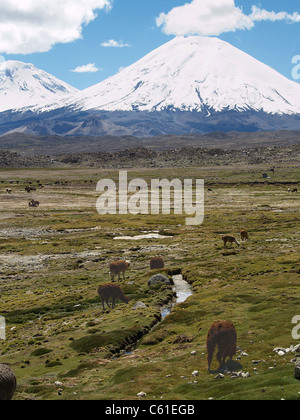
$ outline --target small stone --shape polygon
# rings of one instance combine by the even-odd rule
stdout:
[[[192,376],[199,376],[199,372],[195,370],[195,371],[192,372]]]
[[[138,393],[137,396],[140,397],[146,397],[147,394],[144,392],[142,391]]]
[[[191,352],[191,355],[196,355],[196,351],[195,350]]]
[[[146,304],[140,301],[138,301],[132,308],[132,310],[136,310],[142,308],[146,308]]]
[[[64,384],[62,382],[58,381],[57,380],[54,384],[57,386],[61,386]]]
[[[294,348],[294,352],[296,352],[300,351],[300,344],[296,345]]]
[[[224,377],[224,375],[220,373],[216,376],[215,377],[214,379],[223,379]]]

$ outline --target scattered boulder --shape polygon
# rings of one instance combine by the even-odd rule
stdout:
[[[140,301],[138,301],[132,308],[132,310],[136,310],[139,309],[148,307],[146,305],[146,304]]]
[[[173,344],[182,343],[188,343],[193,341],[193,339],[189,336],[187,336],[187,335],[183,333],[184,334],[180,334],[174,339]]]
[[[250,377],[250,373],[248,372],[238,371],[240,372],[231,372],[231,378],[246,378]]]
[[[137,396],[140,397],[146,397],[147,394],[144,392],[142,391],[138,393]]]
[[[300,349],[300,344],[299,344],[295,346],[291,345],[291,346],[287,348],[279,347],[274,348],[273,351],[279,355],[279,356],[283,356],[289,353],[297,353]]]
[[[294,352],[296,352],[300,351],[300,344],[296,345],[294,348]]]
[[[156,274],[150,278],[148,282],[148,286],[150,286],[158,283],[161,282],[171,285],[172,284],[169,278],[164,275],[160,274]]]

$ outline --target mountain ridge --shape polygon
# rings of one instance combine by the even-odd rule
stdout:
[[[59,102],[47,108],[47,110],[55,109],[60,106],[69,107],[81,111],[157,111],[172,110],[205,112],[208,117],[212,111],[218,112],[233,110],[240,112],[245,111],[261,111],[273,114],[300,114],[300,85],[288,79],[270,67],[264,64],[228,43],[217,38],[194,36],[188,37],[177,37],[151,52],[144,57],[115,75],[97,84],[77,93],[68,100]]]
[[[177,37],[146,55],[135,63],[108,79],[82,91],[75,91],[56,100],[11,111],[0,112],[0,135],[7,132],[21,132],[37,135],[86,136],[112,135],[116,136],[131,135],[139,137],[151,137],[159,135],[195,133],[202,134],[218,131],[251,131],[300,130],[300,85],[286,78],[274,70],[224,41],[214,38],[192,36],[190,37]]]
[[[62,137],[58,135],[46,135],[40,136],[21,133],[13,133],[0,136],[0,150],[5,151],[16,152],[23,156],[34,156],[38,155],[55,156],[60,154],[73,153],[77,154],[86,153],[96,153],[103,152],[112,153],[131,149],[142,148],[152,151],[166,151],[181,148],[194,148],[242,150],[246,148],[263,147],[286,147],[294,145],[300,145],[300,131],[283,131],[270,132],[264,131],[251,133],[237,132],[214,132],[207,134],[166,135],[153,137],[143,138],[131,136],[113,136],[109,135],[99,136],[74,136]]]
[[[58,97],[71,95],[79,91],[77,89],[62,81],[42,70],[36,68],[33,64],[10,60],[0,63],[0,112],[11,110],[16,110],[33,106],[40,106],[47,103],[52,102]]]

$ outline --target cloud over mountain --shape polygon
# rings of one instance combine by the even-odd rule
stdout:
[[[70,71],[77,73],[91,73],[98,72],[100,69],[96,67],[95,63],[90,63],[85,65],[79,66],[72,70]]]
[[[103,47],[108,47],[119,48],[130,47],[131,45],[122,41],[117,41],[113,39],[109,39],[111,40],[101,43],[102,48]]]
[[[295,23],[300,22],[300,15],[296,12],[292,14],[285,12],[277,12],[264,10],[256,6],[252,6],[252,11],[250,15],[245,14],[242,8],[235,5],[235,0],[193,0],[185,5],[176,7],[167,13],[162,13],[157,17],[156,22],[157,26],[162,28],[163,32],[169,35],[174,35],[179,36],[195,34],[205,36],[217,36],[223,33],[239,30],[251,29],[255,26],[255,22],[266,21],[285,21],[289,23]]]

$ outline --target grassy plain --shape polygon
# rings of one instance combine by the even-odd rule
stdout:
[[[249,166],[158,169],[135,169],[128,172],[129,179],[139,177],[149,181],[154,178],[205,178],[205,220],[201,226],[185,226],[185,215],[99,215],[96,210],[96,182],[102,178],[118,179],[119,171],[95,169],[24,169],[0,171],[0,313],[6,320],[6,340],[0,340],[0,363],[9,363],[19,380],[15,399],[73,399],[136,400],[139,392],[144,391],[148,400],[257,399],[300,399],[300,383],[294,377],[293,355],[278,356],[272,349],[299,344],[292,337],[292,318],[299,314],[300,280],[300,195],[288,193],[288,187],[300,182],[299,165],[278,166],[266,183],[262,178],[265,166]],[[215,380],[216,373],[208,373],[206,358],[206,335],[211,324],[220,318],[234,322],[238,335],[239,351],[233,362],[233,370],[251,373],[249,377],[232,379],[230,375]],[[172,287],[164,286],[149,287],[147,283],[150,276],[149,259],[157,255],[163,257],[166,264],[165,274],[181,271],[193,288],[193,295],[186,301],[174,307],[170,315],[160,322],[160,308],[173,297]],[[131,301],[127,305],[118,301],[115,309],[103,311],[96,291],[99,285],[110,281],[107,263],[119,258],[131,260],[131,266],[120,286]],[[230,249],[224,249],[221,234],[232,234],[238,237],[241,229],[249,230],[250,240]],[[155,231],[165,236],[159,239],[123,240],[115,237],[137,235]],[[40,200],[40,208],[28,208],[28,198]],[[131,309],[139,301],[145,302],[147,308]],[[27,184],[38,188],[29,194],[24,189]],[[6,194],[6,188],[12,188],[12,194]],[[191,375],[197,369],[198,376]]]

